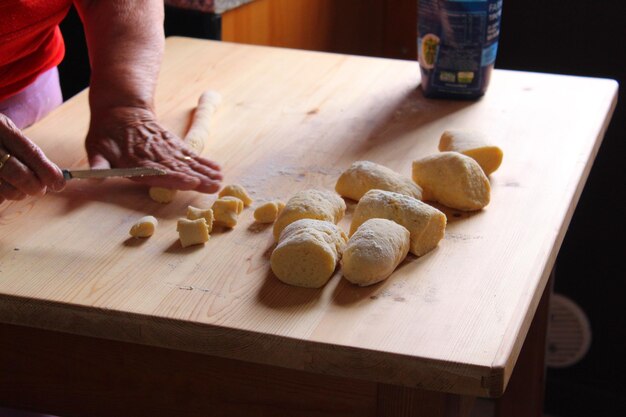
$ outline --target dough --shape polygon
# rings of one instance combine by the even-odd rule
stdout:
[[[378,190],[370,190],[361,199],[356,207],[351,225],[350,235],[354,234],[361,225],[371,218],[382,218],[391,220],[405,227],[410,233],[410,252],[417,256],[421,256],[435,248],[444,235],[447,220],[445,215],[437,209],[414,198],[393,192]]]
[[[389,277],[396,268],[404,259],[408,252],[410,244],[410,233],[406,228],[390,220],[379,218],[373,218],[364,222],[350,238],[343,252],[342,265],[342,271],[345,278],[352,283],[362,286],[372,285]]]
[[[301,219],[291,223],[285,227],[280,236],[278,243],[271,256],[270,261],[271,268],[275,275],[283,282],[291,285],[310,288],[318,288],[323,286],[333,274],[347,240],[346,235],[333,223],[326,221],[311,219]]]
[[[238,220],[238,216],[243,210],[244,204],[240,199],[230,196],[226,196],[217,199],[214,203],[212,207],[215,223],[226,227],[233,228],[236,226]]]
[[[152,216],[145,216],[138,220],[131,228],[129,232],[131,236],[136,237],[147,237],[152,236],[158,224],[158,222],[156,218]]]
[[[192,245],[204,243],[209,240],[208,226],[203,217],[195,220],[183,219],[179,219],[177,223],[177,229],[182,247],[186,247]]]
[[[254,214],[255,220],[259,223],[273,223],[277,218],[279,214],[285,206],[284,202],[278,200],[265,203],[255,209]]]
[[[211,233],[214,220],[214,216],[212,208],[201,209],[203,208],[197,208],[192,206],[188,206],[187,211],[187,219],[192,220],[203,218],[206,222],[208,230],[208,233]]]
[[[368,161],[356,161],[347,170],[342,173],[337,182],[335,188],[338,193],[343,196],[357,201],[368,191],[372,189],[378,189],[395,192],[413,197],[420,200],[422,199],[422,191],[420,187],[411,180],[384,166]]]
[[[192,123],[184,139],[187,144],[196,154],[200,154],[204,148],[207,136],[208,138],[211,119],[213,114],[221,101],[221,95],[215,91],[207,90],[201,94],[192,121]],[[155,201],[164,204],[173,201],[176,194],[177,190],[158,187],[150,187],[149,192],[150,197]]]
[[[490,183],[482,169],[474,159],[457,152],[443,152],[438,154],[432,155],[413,162],[413,180],[423,188],[425,200],[436,201],[449,207],[465,211],[480,210],[490,202]]]
[[[496,171],[501,164],[503,157],[503,151],[498,147],[489,143],[487,136],[482,132],[474,130],[462,129],[449,129],[444,132],[440,138],[439,147],[439,151],[453,151],[461,153],[474,159],[481,167],[487,176]]]
[[[153,201],[164,204],[169,203],[174,199],[177,190],[170,189],[159,187],[149,187],[149,195]]]
[[[243,186],[235,184],[225,186],[218,194],[219,197],[230,196],[235,197],[239,199],[243,202],[244,206],[247,207],[252,204],[253,201]]]
[[[305,218],[315,219],[329,221],[336,224],[343,218],[346,209],[346,205],[342,198],[335,193],[323,190],[308,189],[298,192],[288,201],[275,222],[273,232],[275,240],[278,240],[281,232],[287,225],[297,220]]]

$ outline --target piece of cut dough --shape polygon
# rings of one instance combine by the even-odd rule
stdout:
[[[277,218],[280,213],[285,206],[284,202],[277,200],[264,203],[255,209],[254,213],[254,217],[257,223],[273,223]]]
[[[352,283],[362,286],[371,285],[387,279],[407,255],[410,244],[410,232],[403,226],[393,221],[380,218],[373,218],[364,222],[350,238],[344,250],[342,260],[342,271],[345,278]]]
[[[422,191],[420,187],[411,180],[384,166],[368,161],[356,161],[345,171],[339,177],[336,184],[335,189],[340,195],[357,201],[368,191],[372,189],[378,189],[395,192],[413,197],[420,200],[422,199]]]
[[[311,219],[301,219],[291,223],[285,227],[280,236],[278,243],[271,256],[270,261],[271,268],[275,275],[283,282],[291,285],[310,288],[318,288],[324,285],[333,274],[347,240],[346,235],[333,223],[326,221]]]
[[[487,176],[496,171],[501,164],[503,157],[503,151],[497,146],[490,143],[488,137],[481,131],[465,129],[449,129],[444,131],[440,139],[439,146],[439,151],[453,151],[461,153],[472,158],[477,161]]]
[[[149,195],[152,200],[159,203],[166,204],[172,202],[176,194],[177,190],[160,187],[153,187],[155,186],[149,188]]]
[[[226,185],[219,193],[218,196],[220,197],[231,196],[240,199],[243,203],[246,208],[254,202],[243,186],[236,184]]]
[[[152,216],[144,216],[135,223],[131,228],[129,232],[131,236],[136,237],[148,237],[152,236],[158,224],[158,222],[156,218]]]
[[[190,128],[183,139],[187,144],[196,154],[200,154],[203,150],[205,146],[205,142],[209,135],[210,124],[212,116],[221,101],[221,96],[217,91],[207,90],[201,94],[192,121]],[[150,187],[149,194],[154,201],[165,204],[173,201],[178,190],[159,187]]]
[[[297,220],[306,218],[329,221],[336,224],[343,218],[346,209],[346,205],[343,199],[335,193],[324,190],[309,189],[300,191],[290,198],[274,224],[273,232],[275,240],[278,240],[281,232],[287,225]]]
[[[177,229],[180,241],[182,247],[186,247],[192,245],[206,243],[209,239],[209,234],[208,227],[204,218],[200,218],[195,220],[183,219],[179,219],[177,223]]]
[[[244,203],[239,199],[232,196],[227,196],[216,199],[212,207],[214,217],[214,221],[216,224],[231,228],[235,227],[238,221],[238,215],[243,211]]]
[[[413,162],[413,180],[421,186],[424,192],[424,199],[438,202],[452,208],[465,211],[480,210],[490,202],[490,183],[482,169],[474,159],[457,152],[441,152],[441,153],[428,156]]]
[[[363,223],[372,218],[382,218],[391,220],[405,227],[410,233],[410,252],[417,256],[421,256],[435,248],[444,235],[447,220],[445,214],[431,206],[411,197],[392,192],[380,190],[370,190],[361,199],[356,207],[351,224],[350,235],[354,234]]]
[[[191,206],[188,206],[186,215],[188,220],[195,220],[201,218],[205,219],[207,224],[208,232],[211,233],[214,220],[214,216],[212,208],[199,208]]]

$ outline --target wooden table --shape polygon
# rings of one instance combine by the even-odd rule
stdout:
[[[216,196],[181,192],[169,206],[152,202],[142,187],[128,181],[71,182],[63,193],[0,205],[0,404],[74,416],[210,415],[215,416],[435,416],[466,415],[473,397],[501,397],[500,410],[540,407],[549,275],[616,101],[617,83],[607,80],[496,70],[488,94],[478,102],[427,100],[420,93],[417,63],[249,46],[169,37],[157,95],[158,110],[163,123],[181,135],[186,129],[198,95],[209,86],[224,95],[205,154],[222,163],[226,182],[244,184],[256,200],[287,199],[298,190],[314,187],[332,189],[340,171],[356,160],[369,159],[409,175],[411,160],[436,152],[440,132],[451,126],[478,128],[489,134],[505,151],[503,166],[491,177],[492,201],[484,211],[465,214],[449,210],[446,236],[437,249],[421,258],[409,257],[387,281],[372,287],[356,288],[337,273],[323,289],[315,290],[284,286],[270,273],[268,259],[273,243],[270,229],[253,224],[252,209],[245,210],[235,230],[215,232],[206,245],[181,249],[174,224],[188,205],[209,206]],[[82,144],[89,118],[86,93],[81,93],[27,132],[60,167],[86,167]],[[148,213],[161,221],[154,237],[139,241],[127,237],[132,222]],[[347,229],[354,204],[349,204],[348,216],[340,225]],[[518,357],[529,364],[512,373]]]

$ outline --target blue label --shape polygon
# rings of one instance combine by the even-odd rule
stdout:
[[[487,73],[494,64],[497,52],[502,6],[502,0],[419,0],[418,11],[418,57],[422,74],[422,83],[425,90],[468,95],[484,92],[488,77]]]

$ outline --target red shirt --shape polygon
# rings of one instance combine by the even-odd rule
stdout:
[[[67,13],[73,0],[0,0],[0,101],[5,99],[19,92],[25,88],[44,72],[58,65],[61,61],[65,52],[64,44],[58,25]]]

